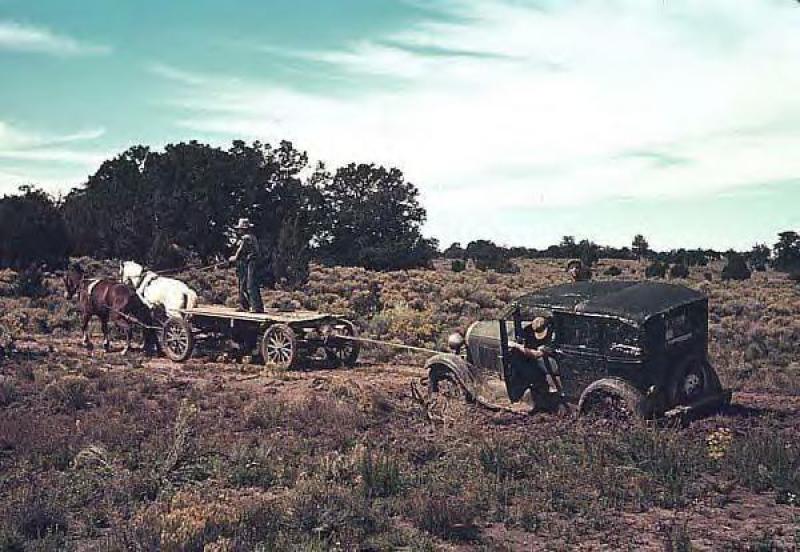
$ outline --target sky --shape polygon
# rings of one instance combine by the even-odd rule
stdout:
[[[161,149],[165,144],[194,139],[225,147],[234,139],[276,142],[285,138],[332,168],[353,161],[396,166],[418,187],[429,216],[423,231],[445,245],[482,238],[508,245],[544,247],[567,235],[620,246],[642,232],[657,249],[695,246],[745,249],[758,242],[775,243],[777,232],[800,227],[800,3],[790,0],[241,0],[216,1],[0,0],[0,195],[14,193],[21,184],[32,184],[58,195],[84,183],[102,161],[139,142]]]

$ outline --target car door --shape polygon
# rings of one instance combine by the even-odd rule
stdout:
[[[563,391],[569,399],[577,399],[582,391],[591,383],[605,376],[606,372],[606,365],[602,350],[603,334],[602,319],[593,317],[562,313],[556,317],[556,333],[555,337],[556,357],[560,369]]]

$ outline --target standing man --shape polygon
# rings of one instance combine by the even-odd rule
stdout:
[[[263,312],[263,306],[260,291],[260,255],[258,242],[252,231],[253,226],[247,218],[240,218],[234,229],[237,233],[238,243],[236,253],[228,259],[236,265],[240,305],[242,310],[257,313]]]

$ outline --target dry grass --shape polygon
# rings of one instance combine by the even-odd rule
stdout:
[[[720,282],[719,267],[711,267],[711,282],[696,268],[681,282],[709,293],[711,304],[711,357],[725,384],[741,392],[747,405],[683,428],[626,427],[547,416],[528,418],[486,413],[460,404],[448,404],[444,423],[433,423],[409,394],[409,383],[419,375],[419,358],[395,356],[393,351],[368,350],[359,369],[288,373],[241,381],[238,365],[214,363],[202,357],[182,367],[99,352],[89,357],[78,345],[74,311],[58,296],[57,282],[48,279],[49,296],[35,300],[0,297],[0,319],[38,342],[0,367],[0,550],[30,549],[135,550],[385,550],[587,548],[686,550],[699,546],[788,549],[799,544],[800,454],[796,446],[800,382],[800,295],[793,283],[777,273],[758,273],[748,282]],[[514,295],[566,279],[560,261],[521,261],[520,273],[503,275],[469,269],[454,274],[445,264],[435,270],[377,274],[358,269],[315,268],[306,290],[271,294],[269,303],[287,303],[350,315],[369,336],[438,348],[446,334],[478,318],[494,317]],[[231,272],[188,274],[205,299],[231,303],[235,294]],[[759,522],[720,529],[740,506]],[[625,279],[642,276],[643,265],[614,261]]]

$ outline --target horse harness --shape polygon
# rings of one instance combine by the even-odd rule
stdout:
[[[145,271],[143,270],[138,283],[135,288],[137,293],[140,297],[144,297],[144,293],[149,285],[154,281],[159,278],[159,275],[154,272],[150,271]]]

